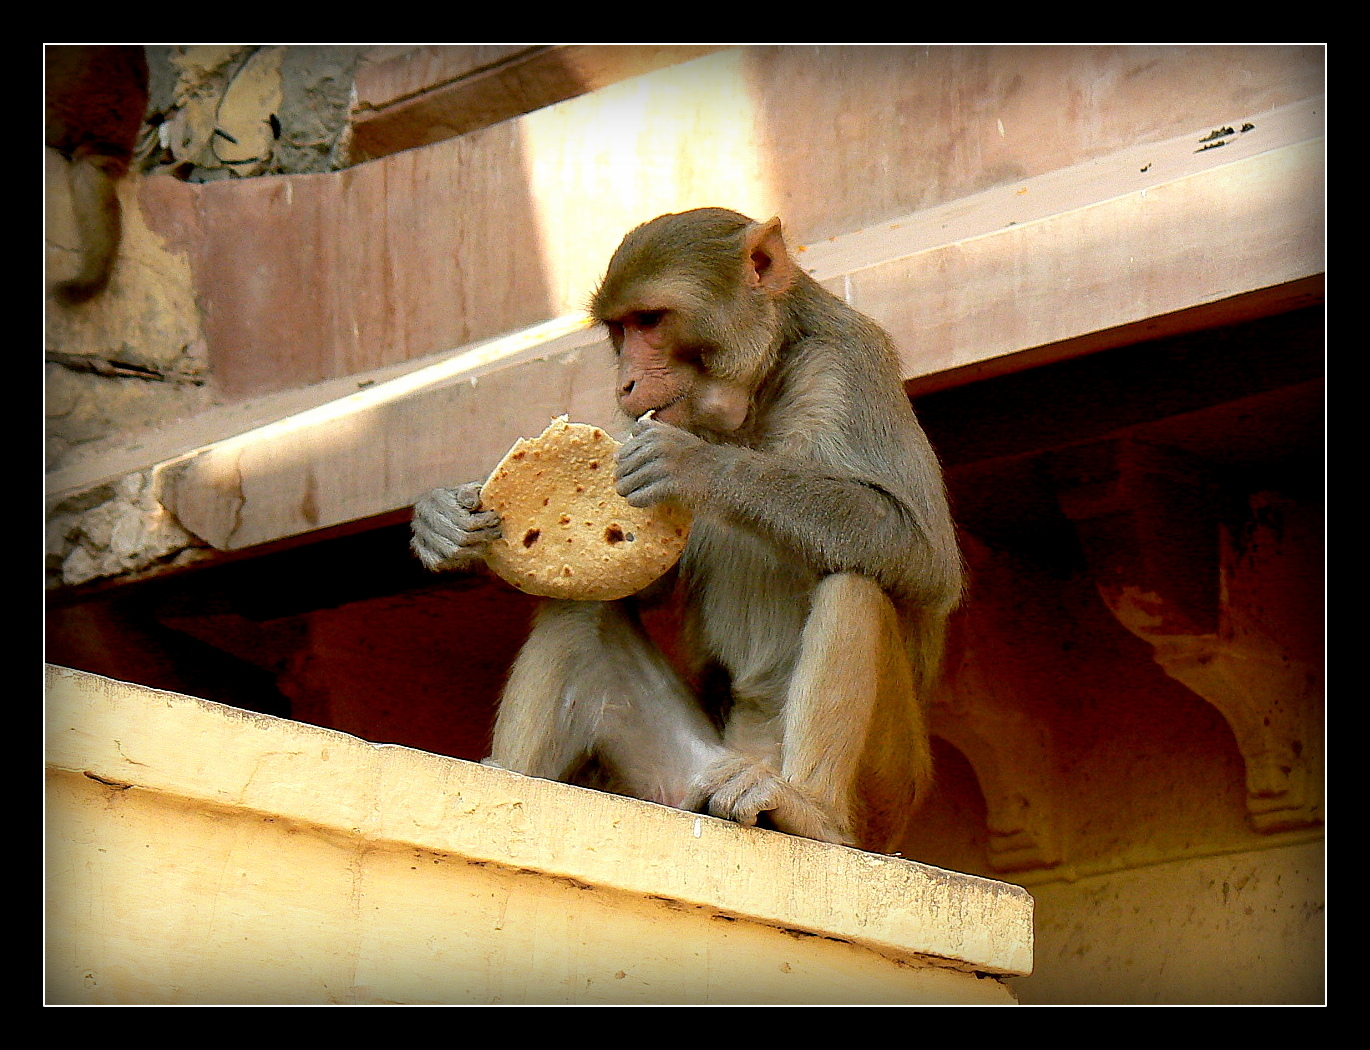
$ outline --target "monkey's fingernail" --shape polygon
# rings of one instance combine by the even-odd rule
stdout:
[[[637,422],[640,423],[654,418],[655,409],[648,411],[638,418]]]

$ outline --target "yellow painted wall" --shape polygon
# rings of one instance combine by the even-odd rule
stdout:
[[[50,670],[48,701],[47,997],[50,1003],[192,1004],[491,1003],[1013,1003],[1002,976],[1031,966],[1031,898],[1017,887],[755,829],[401,748],[372,745],[342,734],[62,669]]]

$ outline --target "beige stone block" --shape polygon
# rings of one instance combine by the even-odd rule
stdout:
[[[48,1000],[80,1003],[1012,1003],[1000,976],[1031,970],[1032,900],[1018,887],[519,775],[59,668],[48,669]]]

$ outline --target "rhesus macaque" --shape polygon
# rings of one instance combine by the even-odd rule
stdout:
[[[82,259],[77,275],[53,289],[59,299],[70,304],[87,301],[106,287],[121,238],[121,212],[115,184],[128,170],[148,102],[148,70],[142,46],[85,46],[49,45],[45,54],[46,90],[46,144],[60,151],[70,161],[70,186]]]
[[[895,352],[882,329],[821,287],[789,258],[778,219],[760,224],[731,211],[710,208],[659,217],[626,235],[590,305],[618,354],[618,405],[635,423],[615,465],[618,492],[639,507],[670,499],[691,509],[695,521],[678,570],[691,668],[680,678],[639,625],[636,602],[547,602],[513,668],[499,708],[490,762],[526,774],[584,784],[812,838],[876,849],[894,848],[932,774],[925,705],[939,663],[945,619],[959,600],[962,569],[938,462],[902,390]],[[432,492],[415,506],[412,547],[431,569],[471,563],[499,532],[498,516],[479,509],[479,484]]]

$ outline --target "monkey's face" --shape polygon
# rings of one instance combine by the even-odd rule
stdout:
[[[771,369],[782,341],[776,300],[789,286],[793,277],[777,219],[763,225],[721,208],[659,217],[629,233],[612,258],[605,276],[590,302],[590,312],[607,329],[618,357],[617,399],[624,412],[634,419],[651,410],[664,422],[701,434],[732,435],[747,421],[754,392]]]
[[[618,377],[617,396],[623,412],[635,418],[652,409],[663,415],[675,411],[679,403],[689,396],[698,372],[697,355],[682,353],[679,347],[680,335],[676,316],[667,309],[632,310],[605,323],[618,358]]]
[[[632,311],[605,323],[618,356],[618,403],[625,414],[635,419],[650,411],[661,421],[692,431],[706,430],[726,434],[738,429],[746,419],[750,401],[750,390],[746,386],[712,374],[708,352],[699,348],[676,311],[664,308]]]

